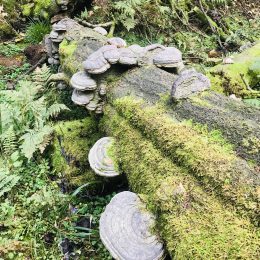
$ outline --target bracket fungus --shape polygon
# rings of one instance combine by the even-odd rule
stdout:
[[[176,68],[180,70],[184,67],[182,59],[182,53],[177,48],[173,47],[166,47],[166,48],[154,56],[153,60],[154,64],[158,67],[171,68]]]
[[[112,158],[111,159],[111,154],[109,154],[109,150],[114,140],[112,137],[103,137],[97,141],[91,149],[88,156],[90,166],[95,173],[101,176],[108,177],[114,177],[119,175],[119,172],[115,169],[115,165]]]
[[[184,98],[187,98],[192,95],[201,92],[210,88],[210,81],[206,76],[201,73],[199,73],[194,69],[188,69],[183,71],[182,71],[179,76],[175,81],[172,88],[171,94],[172,98],[176,99],[176,100]]]
[[[162,259],[164,254],[163,245],[160,241],[157,235],[151,234],[151,229],[154,225],[154,216],[146,210],[145,205],[140,199],[137,194],[127,191],[116,194],[107,206],[101,216],[99,225],[100,233],[100,237],[103,243],[115,260],[157,260]]]
[[[86,71],[91,74],[101,74],[108,70],[111,66],[105,58],[104,59],[103,52],[98,50],[92,54],[83,62],[83,66]]]
[[[126,48],[122,48],[118,50],[120,50],[120,55],[119,62],[120,64],[129,65],[137,65],[138,59],[138,55],[131,50],[132,49]]]
[[[119,48],[122,48],[127,46],[126,42],[122,38],[116,37],[115,37],[108,39],[107,42],[108,43],[111,45],[114,45]]]
[[[89,103],[94,97],[94,93],[90,92],[83,92],[79,90],[75,89],[74,88],[72,95],[72,97],[71,98],[74,103],[78,105],[82,105],[81,106],[89,104]]]
[[[70,83],[72,87],[78,90],[84,91],[89,90],[94,90],[97,88],[97,84],[95,80],[90,77],[86,72],[81,71],[76,73],[71,77]]]
[[[95,27],[93,30],[99,33],[104,36],[106,36],[108,34],[107,30],[102,27],[98,26],[99,27]]]

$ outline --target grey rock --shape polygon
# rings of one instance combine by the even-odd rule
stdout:
[[[206,76],[201,73],[199,73],[194,69],[187,69],[180,73],[179,77],[176,79],[173,85],[171,93],[172,98],[179,100],[178,99],[188,98],[188,97],[198,93],[206,90],[210,88],[210,81]]]
[[[163,245],[160,241],[158,236],[151,233],[151,228],[154,227],[155,218],[146,208],[144,203],[140,199],[137,194],[128,191],[124,191],[115,195],[107,206],[101,216],[99,224],[100,236],[103,243],[110,253],[113,258],[117,260],[157,260],[162,259],[164,254]]]
[[[74,103],[78,105],[83,105],[81,106],[85,105],[89,104],[89,103],[94,97],[94,93],[90,92],[84,92],[74,89],[72,95],[71,99]]]
[[[74,88],[78,90],[84,91],[87,90],[94,90],[97,88],[97,84],[95,80],[90,77],[86,72],[81,71],[76,73],[72,76],[72,77],[70,81],[70,85]]]
[[[97,141],[91,149],[89,153],[88,158],[90,166],[95,173],[101,176],[108,177],[114,177],[118,175],[120,174],[116,171],[113,161],[113,159],[109,156],[108,151],[109,147],[113,144],[114,140],[112,137],[103,137]],[[96,105],[95,110],[97,107]]]

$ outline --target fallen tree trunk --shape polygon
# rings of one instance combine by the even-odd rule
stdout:
[[[192,119],[194,122],[207,125],[210,130],[219,130],[228,141],[233,144],[238,155],[245,159],[255,161],[259,166],[260,162],[260,123],[260,110],[249,106],[243,103],[213,92],[208,92],[207,94],[198,95],[181,101],[177,103],[172,104],[167,112],[173,115],[179,120],[188,119]],[[107,79],[110,90],[107,94],[116,98],[131,94],[144,99],[149,103],[156,103],[162,96],[166,96],[170,93],[172,84],[176,78],[176,75],[165,71],[154,66],[131,68],[114,66],[114,68],[103,75],[94,77],[98,79],[100,78]],[[66,32],[65,39],[60,46],[60,57],[63,70],[70,76],[79,70],[82,70],[82,62],[92,53],[97,50],[107,42],[105,37],[90,29],[77,24],[77,26]],[[113,84],[113,89],[110,88]]]
[[[123,171],[127,174],[131,188],[138,193],[148,195],[148,204],[158,215],[161,234],[167,245],[172,257],[187,259],[191,258],[192,253],[196,251],[196,256],[201,259],[234,258],[254,259],[257,254],[255,237],[256,233],[249,220],[256,225],[259,218],[259,174],[243,160],[236,155],[222,140],[217,140],[207,133],[201,133],[186,123],[180,123],[175,117],[180,119],[189,118],[201,123],[211,125],[215,122],[215,128],[220,129],[222,133],[232,141],[234,136],[239,140],[246,138],[249,132],[259,131],[258,125],[251,123],[258,120],[259,111],[211,92],[206,95],[198,95],[176,104],[165,107],[155,104],[165,104],[165,97],[168,99],[172,84],[178,76],[153,66],[147,66],[132,68],[114,66],[114,68],[102,75],[93,77],[98,81],[103,80],[107,85],[107,101],[112,105],[112,109],[106,110],[103,126],[106,132],[117,139],[117,155]],[[81,62],[89,55],[105,44],[106,38],[87,28],[78,27],[78,34],[73,29],[66,32],[65,39],[60,46],[61,64],[64,71],[70,76],[82,68]],[[186,196],[177,194],[176,200],[172,195],[180,183],[184,187]],[[236,124],[239,119],[243,120],[244,129]],[[247,237],[246,242],[246,251],[243,247],[242,237]],[[239,131],[239,135],[229,135],[229,131]],[[238,144],[239,149],[243,149],[242,155],[247,153],[243,146]],[[169,185],[162,188],[166,177]],[[221,116],[224,123],[217,123]],[[203,104],[203,110],[198,108]],[[206,239],[208,245],[203,244]],[[157,196],[160,191],[162,196]],[[216,114],[220,117],[215,119]],[[209,229],[212,225],[213,230]]]

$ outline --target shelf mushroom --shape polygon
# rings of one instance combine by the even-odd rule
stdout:
[[[114,37],[109,39],[108,39],[107,43],[110,43],[108,44],[114,45],[118,48],[122,48],[127,46],[126,41],[119,37]]]
[[[105,58],[104,59],[103,52],[98,50],[92,54],[83,62],[83,66],[86,71],[91,74],[101,74],[108,70],[111,66]]]
[[[202,73],[198,73],[195,69],[191,68],[193,69],[187,69],[181,72],[177,79],[174,81],[171,93],[172,98],[175,100],[181,99],[183,98],[187,98],[192,95],[206,90],[209,89],[211,84],[209,79],[204,75]]]
[[[127,191],[116,194],[107,206],[101,216],[99,226],[101,240],[114,259],[119,260],[157,260],[162,259],[164,254],[163,245],[160,241],[157,235],[151,233],[151,229],[154,225],[154,216],[146,210],[145,206],[141,201],[137,194]]]
[[[93,30],[104,36],[106,36],[108,34],[107,30],[102,27],[98,26],[99,27],[95,27]]]
[[[71,99],[75,104],[83,106],[84,105],[86,105],[90,103],[90,102],[94,97],[94,93],[92,92],[83,92],[79,90],[75,89],[74,88]]]
[[[158,67],[171,68],[176,68],[180,71],[184,67],[182,59],[182,53],[177,48],[173,47],[166,47],[165,50],[163,50],[154,56],[153,60],[154,64]]]
[[[72,87],[78,90],[84,91],[89,90],[94,90],[97,88],[97,84],[95,80],[90,77],[86,72],[81,71],[76,73],[71,77],[70,83]]]
[[[115,169],[115,165],[111,156],[109,153],[109,149],[110,149],[112,144],[113,144],[114,139],[111,137],[104,137],[100,139],[99,139],[90,150],[88,157],[89,162],[92,169],[95,173],[101,176],[108,177],[114,177],[119,175],[119,172]]]

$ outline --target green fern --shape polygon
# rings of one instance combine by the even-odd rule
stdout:
[[[50,119],[58,115],[61,111],[69,109],[64,105],[55,103],[48,107],[44,97],[42,95],[44,88],[39,82],[21,81],[17,89],[12,91],[2,91],[0,94],[4,97],[2,102],[0,105],[1,112],[0,125],[1,126],[0,131],[1,148],[8,156],[18,148],[19,148],[21,152],[26,158],[31,159],[34,153],[38,150],[42,153],[51,140],[52,128],[50,123]],[[49,68],[42,68],[44,69],[36,75],[41,75],[40,80],[45,80],[49,75]]]
[[[51,70],[45,63],[41,68],[37,68],[32,75],[32,78],[33,82],[34,82],[39,85],[46,86],[47,82],[49,78],[52,74]]]
[[[4,155],[8,156],[12,154],[12,153],[16,151],[17,147],[17,138],[14,130],[12,126],[10,128],[2,134],[0,135],[1,145]]]
[[[20,176],[9,174],[9,172],[8,170],[4,168],[0,168],[0,197],[4,195],[5,193],[10,191],[18,182],[20,178]]]

